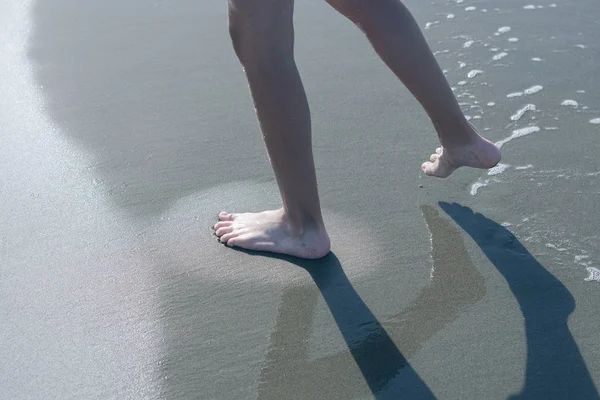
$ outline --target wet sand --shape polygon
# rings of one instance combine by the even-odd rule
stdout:
[[[298,2],[296,9],[296,55],[312,109],[315,155],[326,222],[332,237],[332,254],[313,262],[228,249],[217,244],[209,229],[221,209],[252,210],[278,206],[278,194],[259,133],[245,79],[233,53],[227,33],[225,4],[142,2],[133,0],[36,2],[11,0],[0,6],[0,148],[1,187],[0,286],[2,361],[0,365],[1,398],[299,399],[502,398],[599,398],[600,360],[597,335],[599,281],[585,279],[600,267],[597,232],[600,166],[596,153],[600,127],[600,82],[595,61],[600,54],[596,36],[600,6],[593,1],[535,3],[488,1],[409,3],[466,112],[485,135],[503,145],[503,165],[491,171],[459,171],[446,181],[422,177],[418,167],[438,143],[424,112],[375,55],[360,32],[321,1]]]

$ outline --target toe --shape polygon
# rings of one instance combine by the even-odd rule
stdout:
[[[440,169],[440,165],[439,162],[426,162],[422,164],[421,168],[424,173],[429,176],[438,177],[445,177],[444,172],[443,174],[444,171]]]
[[[430,175],[430,171],[432,167],[433,164],[430,162],[425,162],[421,165],[421,169],[425,174]]]
[[[222,228],[230,226],[232,226],[232,222],[230,221],[219,221],[221,222],[217,222],[213,227],[214,230],[217,231]]]
[[[443,148],[442,147],[438,147],[437,149],[436,147],[436,154],[441,155],[443,150]]]
[[[233,220],[233,214],[229,213],[225,211],[222,211],[219,215],[219,220],[222,221],[229,221]]]
[[[226,226],[221,227],[217,229],[216,230],[216,235],[219,237],[223,236],[224,234],[228,234],[232,232],[234,228],[233,227],[232,225],[228,225]]]
[[[440,156],[440,154],[436,153],[437,154],[432,154],[430,157],[430,161],[433,162],[435,162]]]

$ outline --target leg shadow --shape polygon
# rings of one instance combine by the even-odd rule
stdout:
[[[495,222],[461,205],[440,202],[440,207],[461,227],[468,233],[498,270],[503,275],[519,304],[524,317],[527,346],[527,359],[525,381],[522,391],[512,398],[535,399],[598,399],[599,395],[576,343],[568,327],[568,318],[575,308],[575,301],[568,289],[535,259],[511,232]]]
[[[322,259],[314,261],[290,260],[305,269],[313,279],[318,290],[310,287],[293,287],[286,290],[274,332],[271,336],[269,352],[263,365],[259,386],[259,399],[308,399],[349,399],[367,395],[365,384],[376,399],[399,399],[396,395],[391,396],[386,387],[393,381],[395,391],[404,393],[401,398],[426,399],[436,398],[397,347],[386,330],[357,293],[345,274],[337,257],[331,253]],[[308,354],[308,341],[314,311],[319,294],[323,297],[350,352],[311,361]],[[356,380],[356,366],[365,381]],[[304,306],[308,301],[309,307]]]
[[[464,311],[486,294],[485,282],[479,271],[470,260],[459,230],[445,218],[440,217],[438,209],[422,205],[421,210],[431,234],[433,266],[431,283],[403,310],[380,323],[357,293],[346,276],[338,259],[331,253],[322,260],[310,261],[281,257],[307,270],[318,287],[291,286],[284,293],[275,327],[270,339],[270,346],[262,368],[259,386],[259,399],[302,398],[344,399],[363,398],[371,393],[377,399],[425,399],[436,398],[406,359],[417,354],[426,341],[456,319]],[[323,297],[350,351],[310,360],[308,345],[314,312],[319,296]],[[364,379],[356,379],[359,373]]]
[[[402,351],[409,358],[416,355],[426,341],[439,332],[446,326],[454,321],[471,306],[483,298],[487,291],[485,280],[480,271],[471,261],[459,230],[446,218],[441,217],[437,208],[425,205],[420,207],[421,211],[431,235],[432,260],[431,281],[409,305],[399,313],[387,319],[384,324],[396,342],[401,344]]]

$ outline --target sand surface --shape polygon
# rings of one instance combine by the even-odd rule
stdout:
[[[600,134],[600,76],[597,72],[600,3],[591,0],[529,3],[518,1],[458,1],[408,2],[469,118],[485,135],[503,146],[503,163],[491,171],[460,170],[448,181],[423,177],[418,167],[437,145],[435,134],[419,105],[376,56],[361,33],[322,1],[299,1],[296,7],[296,56],[312,109],[315,156],[325,217],[334,251],[322,260],[310,262],[231,250],[217,244],[209,229],[222,209],[255,211],[279,205],[278,193],[254,115],[245,79],[231,47],[227,31],[225,2],[110,0],[104,2],[9,0],[0,3],[0,298],[1,324],[0,399],[504,399],[515,395],[530,399],[595,399],[600,386],[600,349],[598,342],[600,167],[597,151]]]

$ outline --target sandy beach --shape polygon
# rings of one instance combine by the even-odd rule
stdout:
[[[210,230],[220,210],[255,211],[279,206],[279,195],[257,123],[245,78],[233,51],[227,31],[225,2],[56,1],[8,0],[0,4],[0,334],[4,352],[0,366],[0,399],[600,399],[600,349],[598,342],[600,167],[597,151],[600,138],[599,3],[591,0],[544,2],[468,0],[407,2],[470,120],[487,137],[502,146],[503,162],[491,170],[459,170],[446,180],[425,177],[418,168],[439,143],[425,112],[378,58],[361,32],[322,1],[308,0],[295,4],[296,58],[312,111],[314,152],[324,216],[332,241],[332,253],[320,260],[312,261],[233,250],[217,243]]]

